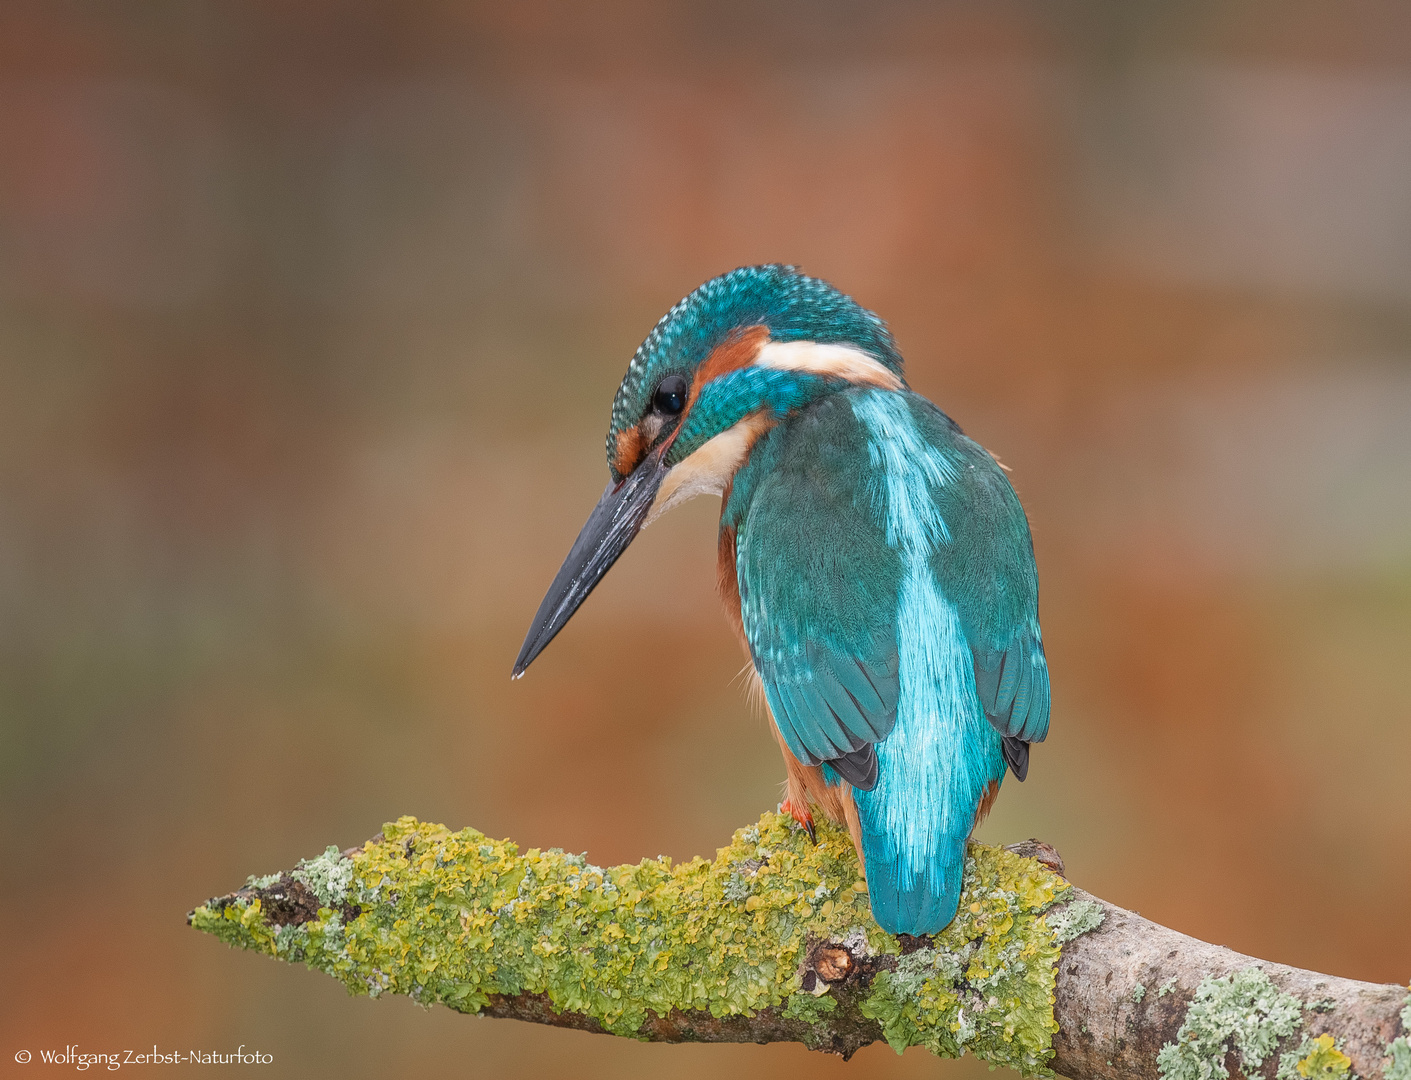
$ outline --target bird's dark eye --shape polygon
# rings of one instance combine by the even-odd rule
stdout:
[[[653,408],[657,413],[674,416],[680,414],[685,407],[688,387],[684,377],[677,375],[669,375],[658,384],[652,399]]]

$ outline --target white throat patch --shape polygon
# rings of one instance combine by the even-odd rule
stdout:
[[[726,487],[747,457],[755,441],[773,425],[773,421],[762,413],[755,413],[738,422],[730,428],[713,437],[668,471],[662,481],[655,499],[643,523],[644,528],[670,509],[700,495],[722,495]]]

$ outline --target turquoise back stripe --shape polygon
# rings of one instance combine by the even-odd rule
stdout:
[[[904,395],[878,391],[854,396],[852,409],[869,436],[869,453],[880,483],[872,494],[876,511],[885,516],[887,543],[900,552],[904,568],[897,615],[900,691],[896,727],[878,747],[879,781],[872,791],[854,791],[863,830],[863,845],[874,916],[888,932],[917,934],[938,932],[953,918],[958,901],[965,846],[981,794],[992,777],[1002,775],[997,736],[982,712],[975,688],[972,658],[955,606],[943,595],[930,565],[938,548],[950,543],[950,533],[936,503],[935,491],[958,479],[955,467],[945,454],[920,435]]]

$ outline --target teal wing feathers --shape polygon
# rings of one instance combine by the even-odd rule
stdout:
[[[976,692],[987,719],[1003,738],[1003,754],[1012,771],[1021,782],[1027,774],[1029,743],[1044,741],[1049,727],[1050,681],[1038,618],[1038,582],[1028,521],[1012,487],[987,450],[955,431],[949,420],[928,401],[912,397],[917,423],[933,442],[945,441],[963,467],[958,470],[958,483],[940,496],[943,514],[951,525],[952,541],[939,550],[932,564],[946,594],[955,600],[972,654]]]
[[[887,737],[895,724],[899,692],[895,616],[900,563],[872,516],[865,488],[867,455],[845,403],[815,407],[769,436],[770,445],[759,449],[736,481],[730,510],[736,510],[738,576],[743,627],[777,727],[793,754],[806,765],[826,763],[854,786],[869,790],[878,779],[874,744]]]
[[[888,543],[882,477],[845,394],[822,401],[769,435],[736,479],[725,519],[737,528],[737,568],[745,632],[775,720],[790,750],[805,764],[829,763],[856,787],[871,788],[877,772],[871,745],[885,738],[895,724],[899,693],[896,614],[904,567],[896,546]],[[985,450],[966,438],[929,401],[907,394],[920,431],[934,444],[945,446],[957,465],[955,482],[936,494],[951,535],[933,557],[937,581],[955,604],[973,656],[975,686],[984,714],[1003,738],[1004,757],[1020,780],[1027,772],[1028,746],[1047,734],[1050,695],[1049,680],[1037,618],[1037,580],[1027,522],[1011,486]]]
[[[1035,625],[1019,627],[1005,649],[978,648],[973,650],[976,687],[982,706],[989,721],[1004,738],[1003,750],[1005,759],[1021,782],[1027,775],[1029,743],[1043,740],[1047,735],[1050,706],[1050,682],[1042,642]]]
[[[1044,736],[1048,714],[1048,679],[1037,622],[1037,582],[1027,523],[1013,490],[993,459],[929,403],[906,392],[858,391],[832,395],[783,422],[763,439],[736,478],[721,522],[734,530],[743,627],[778,730],[795,757],[852,783],[873,915],[889,932],[932,933],[949,924],[958,903],[965,845],[980,804],[1008,767],[1023,779],[1030,742]]]
[[[1029,742],[1042,741],[1047,734],[1050,702],[1049,679],[1041,640],[1035,627],[1023,626],[1017,630],[1004,650],[979,649],[974,652],[977,689],[987,716],[1001,734]]]

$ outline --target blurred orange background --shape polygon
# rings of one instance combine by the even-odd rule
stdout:
[[[326,976],[227,949],[183,925],[195,903],[334,844],[355,845],[403,812],[613,862],[708,853],[779,798],[778,750],[733,680],[743,662],[713,595],[715,500],[699,500],[646,532],[522,683],[508,673],[528,621],[607,475],[601,446],[612,396],[633,349],[664,310],[703,279],[742,263],[788,260],[832,281],[891,322],[914,383],[1005,461],[1033,522],[1054,691],[1053,733],[981,831],[986,841],[1047,838],[1082,886],[1180,930],[1270,959],[1374,981],[1411,978],[1411,692],[1411,7],[1396,0],[1217,2],[435,3],[85,3],[9,0],[0,12],[0,791],[3,808],[1,1049],[261,1049],[269,1076],[969,1076],[984,1066],[871,1046],[849,1065],[792,1047],[654,1046],[351,997]]]

